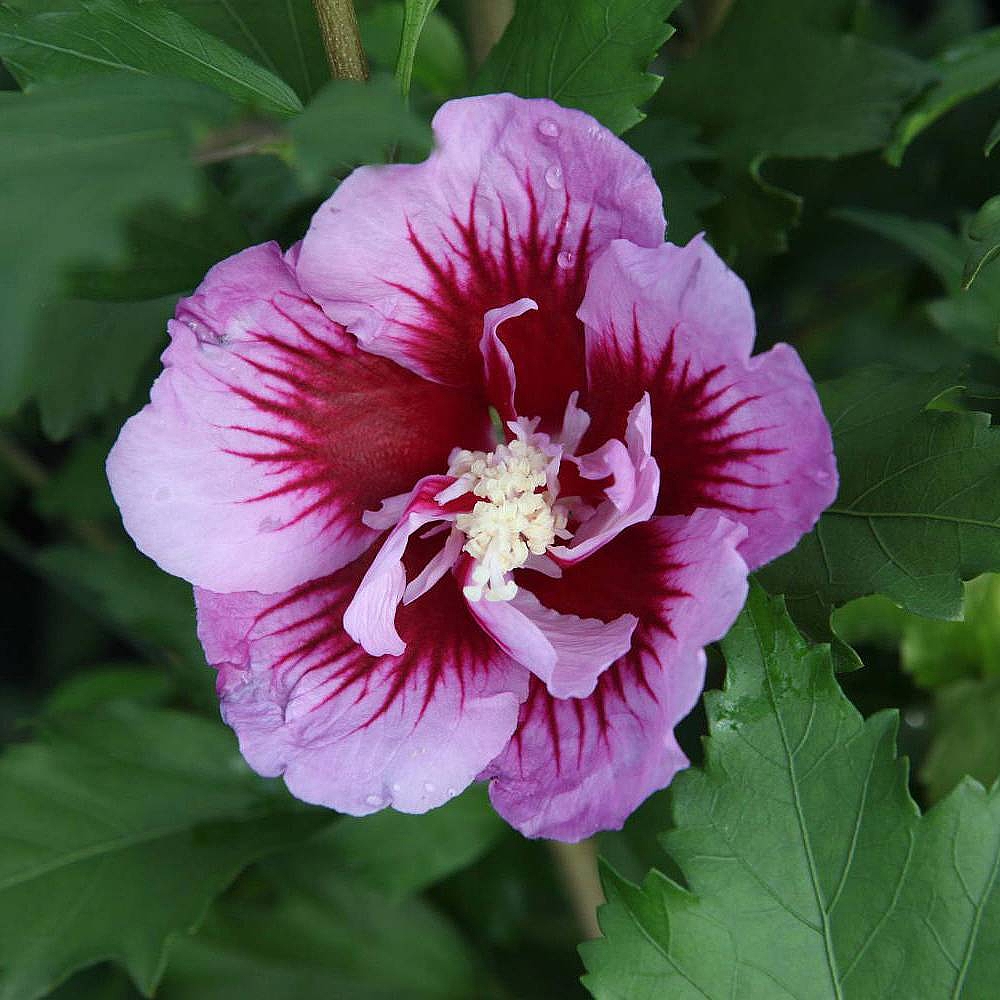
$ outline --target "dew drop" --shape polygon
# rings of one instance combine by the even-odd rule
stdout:
[[[571,268],[575,261],[575,254],[571,251],[565,250],[558,253],[557,258],[557,263],[560,268],[567,269]]]
[[[431,793],[435,791],[435,784],[428,782],[424,783],[424,789],[426,793]]]
[[[401,785],[398,783],[394,783],[392,786],[392,792],[397,793],[401,791]]]
[[[544,177],[546,183],[551,189],[556,190],[560,188],[562,184],[562,179],[563,173],[561,168],[556,165],[551,165],[545,170]]]
[[[377,807],[383,804],[383,800],[378,796],[373,794],[366,797],[365,801],[368,806]]]
[[[453,787],[449,787],[446,791],[449,797],[453,797],[457,794],[457,790]]]
[[[538,124],[537,128],[540,133],[545,136],[554,138],[559,136],[559,128],[556,122],[551,119],[546,118],[541,120]]]

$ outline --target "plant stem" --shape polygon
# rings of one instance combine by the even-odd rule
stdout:
[[[281,156],[283,144],[288,145],[288,140],[280,128],[271,123],[251,120],[233,127],[216,130],[208,135],[195,149],[193,155],[194,162],[199,165],[207,165],[242,156],[269,153]]]
[[[369,74],[368,65],[361,41],[356,14],[352,0],[313,0],[322,38],[332,75],[336,79],[363,81],[367,79]]]
[[[552,841],[548,842],[558,872],[567,895],[571,901],[579,929],[585,939],[589,940],[601,937],[601,931],[597,921],[597,909],[605,900],[598,873],[596,841],[592,838],[573,844]]]
[[[514,0],[466,0],[466,16],[472,51],[473,62],[476,67],[481,65],[490,51],[502,35],[514,14]]]

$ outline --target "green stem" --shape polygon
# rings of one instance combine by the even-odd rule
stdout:
[[[598,874],[596,841],[592,838],[574,844],[552,841],[548,842],[554,861],[565,891],[572,905],[579,929],[585,940],[601,938],[601,931],[597,921],[597,908],[606,901]]]
[[[369,74],[368,65],[361,41],[353,0],[313,0],[320,31],[330,67],[332,76],[336,79],[363,81],[367,79]]]

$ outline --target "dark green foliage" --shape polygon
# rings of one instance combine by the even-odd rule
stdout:
[[[686,772],[673,784],[674,829],[664,837],[664,847],[681,868],[687,889],[654,870],[639,888],[606,871],[609,905],[600,913],[606,941],[584,947],[588,985],[596,998],[743,998],[806,997],[864,998],[885,996],[986,997],[999,972],[995,944],[1000,892],[996,859],[1000,850],[1000,796],[969,780],[922,818],[906,791],[906,764],[894,756],[895,716],[885,712],[865,721],[837,687],[827,651],[810,647],[797,633],[778,602],[757,589],[724,644],[728,668],[725,690],[708,696],[709,728],[705,768]]]
[[[123,707],[50,722],[42,740],[8,750],[0,764],[0,997],[40,997],[78,967],[109,957],[120,961],[143,991],[152,991],[162,974],[170,940],[197,925],[209,903],[251,860],[310,835],[322,825],[323,816],[303,811],[261,784],[246,770],[228,733],[213,724],[190,716]]]
[[[427,125],[406,108],[391,78],[380,75],[364,85],[348,81],[329,82],[290,127],[290,136],[294,145],[293,160],[304,183],[308,188],[326,191],[335,177],[346,175],[356,164],[383,159],[388,151],[400,147],[415,159],[422,159],[430,149],[430,133]]]
[[[38,392],[39,345],[36,331],[47,324],[38,314],[39,307],[56,292],[70,268],[121,261],[128,245],[124,223],[137,208],[152,201],[191,212],[204,192],[202,177],[190,157],[200,135],[231,120],[232,107],[227,98],[189,82],[156,77],[108,75],[37,87],[27,94],[0,93],[0,127],[5,137],[5,153],[0,162],[0,216],[5,222],[0,238],[0,324],[4,328],[5,363],[0,372],[0,411],[10,412],[21,400]],[[61,337],[71,346],[73,337]]]
[[[184,19],[168,7],[152,0],[137,4],[132,0],[68,0],[65,11],[46,11],[33,16],[0,11],[0,56],[24,88],[33,83],[57,81],[106,72],[123,72],[180,77],[207,84],[262,111],[291,116],[302,108],[293,90],[272,73]]]
[[[870,593],[882,593],[914,613],[945,619],[961,616],[962,581],[987,571],[1000,571],[1000,431],[990,426],[990,415],[924,408],[955,383],[949,376],[911,376],[886,370],[868,370],[821,386],[822,401],[833,430],[841,484],[837,499],[793,552],[765,568],[760,578],[772,592],[786,594],[794,617],[815,637],[830,638],[829,616],[833,606]]]
[[[679,0],[542,0],[518,5],[515,17],[476,78],[478,92],[510,91],[526,97],[548,97],[564,105],[587,110],[615,132],[623,132],[643,118],[637,107],[656,92],[660,79],[647,71],[654,55],[673,30],[665,22]]]
[[[700,705],[678,733],[695,767],[598,841],[607,863],[603,942],[586,946],[587,987],[597,998],[984,998],[997,993],[1000,924],[996,892],[1000,793],[983,791],[999,774],[1000,438],[1000,269],[995,146],[1000,142],[1000,31],[978,0],[938,0],[921,16],[887,0],[519,0],[513,21],[481,67],[471,54],[485,4],[456,0],[358,0],[358,20],[374,75],[366,85],[331,79],[311,0],[0,0],[0,741],[0,1000],[133,1000],[156,989],[163,1000],[310,1000],[315,997],[559,1000],[583,997],[576,922],[548,845],[519,838],[496,817],[481,785],[427,816],[344,817],[291,800],[280,785],[250,774],[223,722],[195,629],[192,590],[139,555],[121,529],[102,465],[123,420],[146,401],[177,298],[193,290],[211,264],[256,241],[298,241],[316,207],[357,164],[420,160],[431,147],[430,117],[444,99],[504,89],[588,110],[647,158],[663,193],[671,240],[682,243],[702,229],[751,287],[761,350],[784,339],[803,355],[833,426],[842,490],[796,550],[762,569],[750,605],[709,667],[707,725]]]

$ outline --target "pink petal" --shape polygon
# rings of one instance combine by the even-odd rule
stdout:
[[[501,648],[544,682],[549,692],[556,698],[584,697],[592,693],[601,673],[629,650],[637,621],[636,616],[625,613],[607,623],[598,619],[560,613],[546,607],[530,592],[521,588],[511,601],[469,601],[470,612]],[[465,571],[459,575],[463,583],[468,579],[471,560],[466,560]]]
[[[453,567],[460,557],[462,549],[466,541],[466,536],[456,528],[452,528],[448,535],[442,548],[413,580],[408,583],[403,595],[403,603],[410,604],[427,592]]]
[[[562,430],[554,437],[555,442],[561,446],[567,455],[575,454],[578,450],[582,440],[590,424],[590,415],[578,405],[579,397],[579,391],[576,390],[569,396],[563,418]]]
[[[660,485],[660,474],[656,462],[650,455],[650,403],[648,395],[644,395],[628,415],[625,434],[627,445],[614,438],[590,454],[582,456],[578,461],[579,472],[585,479],[600,480],[611,476],[613,482],[605,490],[607,498],[588,519],[583,522],[569,545],[553,547],[550,551],[560,564],[572,564],[584,559],[629,526],[650,519],[656,506]]]
[[[374,658],[350,640],[341,627],[343,614],[365,568],[366,559],[278,598],[252,593],[220,595],[198,590],[199,633],[210,660],[217,668],[223,716],[237,733],[243,755],[254,769],[266,776],[282,775],[296,797],[358,816],[389,806],[405,812],[423,812],[443,803],[467,786],[511,738],[519,703],[525,697],[528,674],[503,654],[470,617],[450,575],[413,606],[400,608],[398,626],[407,648],[403,656]]]
[[[436,503],[435,496],[456,481],[453,476],[431,476],[421,480],[414,489],[397,525],[388,534],[358,587],[344,614],[343,629],[372,656],[380,656],[386,654],[401,655],[406,647],[396,630],[395,621],[397,609],[403,598],[406,582],[403,556],[412,534],[431,521],[455,518]]]
[[[537,310],[537,305],[531,298],[522,298],[515,302],[487,312],[483,322],[483,333],[480,343],[488,398],[492,401],[504,421],[514,420],[517,416],[515,408],[516,375],[511,357],[499,334],[499,327],[508,320],[516,318],[532,310]]]
[[[544,100],[524,100],[505,93],[448,102],[434,118],[437,147],[424,164],[366,167],[355,171],[317,212],[301,249],[297,269],[304,287],[335,320],[352,330],[367,350],[390,358],[444,384],[482,387],[479,347],[485,313],[527,296],[538,302],[538,310],[507,323],[502,336],[518,373],[517,412],[526,417],[541,416],[544,430],[557,428],[569,393],[583,385],[584,363],[581,326],[575,317],[593,258],[619,236],[650,247],[662,242],[664,227],[660,194],[644,161],[589,116]],[[489,400],[500,410],[505,400]]]
[[[565,568],[561,581],[537,577],[531,586],[543,603],[559,610],[608,620],[628,607],[639,619],[629,651],[601,675],[592,696],[580,699],[555,699],[534,679],[512,742],[482,775],[492,779],[491,798],[498,812],[525,835],[575,841],[605,829],[617,828],[649,794],[667,784],[687,762],[673,737],[673,727],[691,710],[703,686],[705,661],[701,647],[726,633],[746,596],[746,566],[736,549],[746,530],[714,512],[699,511],[690,517],[659,517],[630,528],[584,562]]]
[[[376,534],[360,520],[364,510],[409,487],[423,475],[444,470],[453,445],[489,446],[489,418],[471,396],[424,381],[392,363],[359,351],[352,339],[303,296],[275,243],[249,249],[213,267],[196,294],[180,303],[149,405],[127,422],[108,460],[108,475],[126,527],[140,549],[170,572],[217,591],[241,590],[280,591],[339,568],[365,550]]]
[[[587,327],[588,396],[585,404],[593,419],[588,438],[596,443],[617,436],[633,402],[648,390],[652,406],[652,453],[663,475],[656,514],[686,514],[701,507],[718,509],[750,530],[740,550],[752,570],[792,548],[836,496],[837,478],[830,431],[809,376],[794,350],[785,344],[752,358],[753,318],[745,288],[700,237],[684,248],[666,245],[652,251],[618,241],[595,265],[580,315]]]

